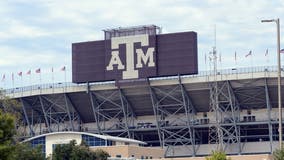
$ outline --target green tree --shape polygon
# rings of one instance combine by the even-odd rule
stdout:
[[[25,160],[44,160],[45,158],[44,154],[42,152],[42,147],[40,146],[34,148],[28,143],[19,143],[13,146],[12,154],[9,155],[8,160],[20,160],[18,159]]]
[[[12,152],[13,148],[12,143],[13,145],[13,137],[15,133],[14,118],[11,114],[7,113],[3,113],[0,109],[0,156],[0,160],[4,160],[8,159],[9,156]]]
[[[280,149],[276,149],[273,153],[273,159],[276,160],[284,160],[284,148],[283,147]]]
[[[16,134],[16,124],[19,120],[19,113],[20,107],[19,103],[15,100],[13,100],[5,96],[4,95],[2,91],[0,89],[0,160],[19,160],[17,159],[26,160],[39,160],[44,159],[43,155],[40,149],[38,148],[33,149],[30,145],[26,144],[21,144],[14,139],[14,138]]]
[[[210,157],[206,157],[206,160],[230,160],[230,158],[227,158],[225,152],[219,151],[213,151]]]
[[[102,150],[91,151],[87,145],[83,142],[82,141],[81,145],[76,145],[76,141],[75,140],[71,140],[69,144],[60,144],[56,146],[54,152],[53,150],[52,159],[55,160],[106,160],[109,155],[108,153]]]
[[[109,153],[101,149],[97,149],[94,151],[96,156],[98,160],[107,160],[108,157],[110,157]]]

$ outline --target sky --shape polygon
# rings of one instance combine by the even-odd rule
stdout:
[[[71,81],[72,65],[72,54],[71,47],[72,43],[77,42],[100,40],[104,38],[103,30],[112,28],[154,24],[158,26],[162,27],[162,33],[167,33],[189,31],[195,31],[198,35],[198,67],[200,71],[211,69],[208,57],[216,41],[217,54],[219,57],[218,69],[227,69],[239,67],[246,67],[276,65],[276,23],[261,23],[261,19],[273,19],[280,18],[281,42],[282,48],[284,48],[284,0],[179,0],[106,0],[108,1],[96,0],[9,0],[0,2],[0,79],[5,73],[5,80],[0,82],[0,88],[7,88],[25,86],[43,83],[55,83],[67,81]],[[35,70],[41,68],[41,74],[36,74]],[[246,58],[245,55],[252,51],[252,55]],[[66,65],[66,72],[59,70]],[[23,71],[23,76],[21,77],[16,74]],[[31,76],[25,74],[31,69]],[[14,73],[14,81],[12,81],[12,73]],[[265,56],[267,48],[269,53]],[[235,51],[237,56],[237,60],[235,60]],[[205,64],[205,54],[207,59]],[[284,63],[284,58],[280,61]],[[51,71],[53,67],[54,72]]]

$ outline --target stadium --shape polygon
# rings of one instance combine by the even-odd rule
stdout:
[[[18,132],[23,140],[36,136],[56,132],[85,132],[137,140],[149,147],[163,148],[165,157],[171,158],[178,157],[192,157],[209,155],[215,148],[220,148],[230,155],[240,155],[271,154],[278,146],[279,133],[278,128],[277,67],[235,68],[224,70],[215,70],[202,72],[198,71],[197,33],[189,32],[161,34],[159,27],[151,25],[126,28],[122,28],[105,30],[105,39],[100,41],[84,42],[72,44],[72,83],[44,84],[6,90],[6,95],[19,101],[22,106],[21,117],[22,123],[17,126]]]

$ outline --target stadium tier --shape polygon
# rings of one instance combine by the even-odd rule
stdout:
[[[210,154],[218,142],[214,141],[210,128],[218,123],[222,129],[222,137],[225,150],[229,154],[248,154],[271,153],[277,145],[278,136],[277,107],[277,73],[275,68],[258,67],[251,70],[222,70],[217,77],[220,113],[216,118],[216,112],[211,112],[210,106],[212,94],[211,84],[215,82],[214,77],[210,72],[202,73],[198,75],[165,77],[146,79],[142,82],[128,81],[134,85],[118,86],[114,81],[79,84],[62,84],[31,87],[7,90],[5,94],[20,101],[22,105],[22,124],[18,126],[18,133],[24,138],[49,132],[66,131],[80,131],[132,138],[146,142],[148,146],[164,147],[167,157],[192,156],[200,156]]]
[[[162,147],[165,152],[165,157],[175,157],[202,156],[210,154],[212,150],[220,149],[231,155],[272,153],[276,147],[279,136],[278,131],[277,77],[276,68],[272,67],[244,68],[236,68],[225,70],[217,70],[217,60],[215,48],[210,56],[214,60],[214,71],[198,72],[197,32],[189,32],[160,34],[160,28],[155,25],[105,30],[105,39],[97,41],[72,43],[72,83],[64,83],[41,85],[6,90],[6,95],[18,100],[22,104],[21,115],[21,123],[17,127],[19,135],[24,139],[38,135],[55,132],[74,131],[108,135],[134,139],[145,142],[151,147]]]

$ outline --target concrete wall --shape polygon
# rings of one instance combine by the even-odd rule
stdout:
[[[52,145],[55,144],[66,144],[70,142],[72,140],[76,140],[77,144],[80,144],[82,139],[81,135],[79,134],[71,134],[68,133],[64,134],[60,134],[50,135],[46,136],[46,156],[50,155],[51,153],[52,155],[53,148],[52,150]]]
[[[164,150],[160,148],[154,147],[144,147],[124,145],[121,146],[113,146],[103,147],[105,146],[99,147],[91,147],[91,150],[101,149],[107,152],[114,158],[118,156],[121,156],[121,158],[130,158],[133,156],[137,159],[141,159],[142,155],[144,159],[148,158],[148,159],[152,158],[155,159],[164,157]]]
[[[241,143],[241,153],[244,154],[255,154],[268,153],[271,151],[270,148],[270,142],[268,141],[264,141],[262,142],[251,142]],[[192,146],[188,145],[189,146],[175,146],[171,148],[169,148],[166,156],[168,157],[179,156],[187,156],[191,154],[192,152]],[[218,147],[214,144],[202,144],[198,146],[196,146],[196,155],[209,155]],[[228,145],[226,148],[225,152],[228,154],[232,154],[237,155],[238,153],[239,148],[238,144],[234,144],[232,145]],[[275,140],[272,144],[272,150],[275,150],[278,146],[278,142],[276,141]]]
[[[229,156],[227,157],[231,158],[231,160],[273,160],[272,156],[267,154],[261,154],[257,155],[247,155],[233,156]],[[206,158],[204,157],[189,157],[187,158],[164,158],[160,160],[206,160]]]

